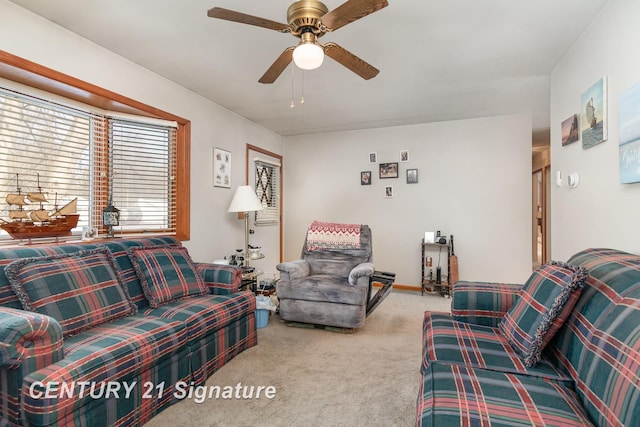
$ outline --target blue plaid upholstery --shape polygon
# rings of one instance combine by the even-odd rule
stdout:
[[[53,317],[59,322],[63,329],[64,335],[72,335],[91,327],[133,314],[136,308],[130,301],[115,266],[113,257],[107,248],[99,248],[70,254],[65,254],[16,260],[5,268],[5,272],[24,309]]]
[[[426,312],[424,317],[423,328],[423,360],[421,368],[423,373],[427,372],[430,364],[434,362],[463,365],[473,367],[541,377],[560,382],[572,382],[571,378],[548,361],[543,359],[536,366],[528,367],[497,328],[456,321],[448,313]]]
[[[541,425],[570,426],[575,425],[620,426],[636,426],[640,416],[640,256],[610,249],[589,249],[578,253],[568,260],[568,264],[587,269],[588,275],[583,289],[567,319],[548,344],[539,363],[530,369],[514,370],[514,363],[508,355],[509,347],[499,341],[500,329],[451,319],[444,313],[426,313],[424,340],[423,380],[418,398],[416,424],[421,426],[458,425]],[[500,312],[504,297],[487,295],[493,284],[479,284],[480,291],[476,292],[471,282],[461,288],[463,298],[455,299],[455,286],[452,313],[460,313],[456,320],[471,320],[477,318],[482,322],[496,317],[482,314]],[[556,377],[543,370],[545,365],[556,370]]]
[[[562,325],[572,310],[581,292],[587,274],[585,268],[572,266],[565,263],[552,262],[535,270],[521,290],[518,301],[509,309],[499,324],[498,328],[516,351],[523,357],[526,366],[534,366],[540,359],[542,350]]]
[[[92,400],[91,396],[86,394],[80,399],[80,382],[97,383],[112,381],[125,382],[149,370],[160,362],[178,353],[180,349],[185,347],[188,336],[185,323],[157,318],[135,315],[98,326],[72,337],[65,339],[65,358],[32,373],[24,379],[23,388],[27,389],[32,388],[33,392],[23,394],[25,412],[30,423],[37,425],[48,425],[63,420],[68,415]],[[43,386],[51,383],[77,385],[72,396],[45,398],[36,398],[47,392]],[[189,377],[188,370],[183,373],[185,378]]]
[[[571,315],[550,345],[558,364],[575,380],[577,392],[590,417],[598,425],[614,426],[619,425],[630,426],[639,424],[640,415],[640,256],[610,249],[596,249],[581,251],[569,259],[569,263],[587,268],[589,275],[582,293]]]
[[[0,249],[0,426],[35,425],[74,426],[99,425],[142,425],[177,399],[173,398],[177,381],[202,385],[210,375],[243,350],[257,344],[254,296],[249,293],[237,294],[241,279],[240,270],[234,267],[199,264],[195,268],[200,277],[204,276],[207,294],[171,302],[159,308],[151,310],[128,254],[129,249],[135,247],[180,246],[178,239],[169,236],[143,239],[121,239],[80,244],[48,245]],[[123,282],[139,314],[114,320],[63,338],[61,325],[51,317],[24,311],[4,272],[5,266],[18,259],[74,253],[106,246],[112,252]],[[38,391],[42,390],[37,381],[94,381],[98,388],[105,381],[120,381],[136,385],[128,397],[89,399],[48,398],[36,399]],[[164,386],[163,395],[144,396],[150,385],[157,386]],[[31,384],[36,396],[26,396],[25,392]]]
[[[504,315],[517,300],[517,296],[522,286],[521,284],[513,284],[482,282],[458,281],[453,285],[452,302],[452,307],[451,312],[454,319],[459,321],[495,327],[497,326]]]
[[[193,353],[192,360],[192,366],[195,381],[202,382],[211,374],[243,349],[250,347],[257,344],[257,336],[255,332],[255,296],[249,292],[242,292],[237,294],[216,296],[210,295],[175,301],[161,307],[147,310],[144,314],[159,317],[170,320],[179,320],[187,325],[189,347]],[[230,325],[238,319],[249,319],[251,323],[236,324]],[[219,364],[215,359],[221,360]]]
[[[242,279],[242,271],[240,267],[221,265],[214,265],[202,263],[195,263],[197,269],[200,273],[212,294],[219,295],[226,295],[239,292]]]
[[[20,419],[20,390],[24,375],[31,372],[57,362],[64,357],[62,328],[56,320],[51,317],[16,309],[0,307],[0,403],[0,424],[15,422]]]
[[[135,270],[141,282],[143,290],[151,307],[155,308],[167,303],[181,298],[206,294],[209,290],[200,274],[197,270],[185,247],[164,247],[141,248],[135,247],[129,249],[129,255]]]
[[[417,406],[416,426],[488,426],[495,427],[536,426],[583,427],[592,425],[582,409],[575,392],[571,388],[544,378],[483,369],[476,369],[465,366],[434,363],[425,375],[419,391]]]

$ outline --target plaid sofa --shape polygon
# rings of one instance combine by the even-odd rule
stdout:
[[[609,249],[588,249],[573,256],[567,263],[586,268],[589,274],[583,290],[569,317],[545,349],[542,360],[532,367],[527,367],[498,331],[498,324],[503,315],[515,302],[520,285],[506,284],[459,282],[453,286],[452,313],[426,312],[424,318],[422,380],[417,401],[416,426],[450,426],[457,425],[490,426],[639,426],[640,418],[640,256]]]
[[[241,351],[257,344],[255,316],[255,297],[249,292],[239,292],[241,272],[233,267],[194,263],[210,293],[177,300],[156,308],[150,307],[128,254],[131,247],[182,246],[176,238],[166,236],[142,239],[122,239],[82,244],[63,244],[0,249],[0,426],[34,425],[39,426],[128,426],[141,425],[185,394],[186,387],[202,385],[208,377]],[[88,250],[107,246],[114,256],[122,280],[138,312],[65,337],[61,326],[54,318],[23,309],[5,274],[5,267],[16,259],[56,255]]]

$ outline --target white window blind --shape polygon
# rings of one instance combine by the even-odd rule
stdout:
[[[165,231],[175,231],[176,203],[176,184],[175,180],[176,158],[175,153],[176,133],[174,128],[116,119],[109,119],[109,142],[111,157],[110,187],[114,205],[121,211],[120,225],[123,230]]]
[[[102,211],[111,196],[115,206],[121,211],[121,226],[116,228],[116,232],[157,231],[175,231],[176,171],[176,129],[172,127],[109,118],[98,112],[64,105],[60,102],[47,100],[0,88],[0,201],[4,202],[6,194],[15,193],[19,184],[21,192],[38,191],[38,182],[48,201],[46,208],[52,211],[77,197],[79,218],[78,228],[85,226],[101,228],[102,224]],[[8,220],[9,210],[17,207],[4,204],[0,206],[0,218]],[[8,239],[8,235],[0,229],[0,239]]]
[[[79,226],[88,225],[91,196],[90,191],[90,176],[92,149],[90,142],[94,131],[91,114],[54,103],[27,97],[10,91],[0,90],[0,200],[4,203],[6,194],[17,192],[19,187],[21,193],[42,191],[48,200],[42,204],[44,209],[52,211],[77,197],[78,201],[77,208],[80,215]],[[10,210],[20,208],[4,204],[0,213],[1,218],[7,218]],[[40,202],[22,208],[26,210],[40,209]],[[9,238],[3,230],[0,237]]]
[[[264,209],[260,211],[255,211],[255,225],[277,224],[279,221],[279,179],[280,167],[274,163],[259,159],[254,159],[256,176],[256,193]]]

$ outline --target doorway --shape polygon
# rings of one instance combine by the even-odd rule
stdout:
[[[550,229],[548,219],[550,216],[550,197],[551,185],[550,149],[548,138],[537,138],[538,140],[543,139],[537,143],[534,137],[533,159],[532,164],[532,212],[531,216],[532,220],[532,269],[535,269],[541,265],[545,264],[551,257],[550,250]]]
[[[276,274],[275,266],[283,260],[283,205],[282,178],[283,156],[253,145],[246,144],[246,155],[245,180],[256,192],[264,207],[263,211],[251,212],[249,220],[252,246],[259,247],[264,258],[251,260],[251,266],[267,274]]]

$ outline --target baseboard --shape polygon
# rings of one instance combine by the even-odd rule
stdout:
[[[392,286],[393,289],[408,291],[412,291],[421,292],[421,287],[412,285],[408,285],[395,283]],[[377,287],[382,287],[382,284],[377,282],[373,282],[372,286]]]

